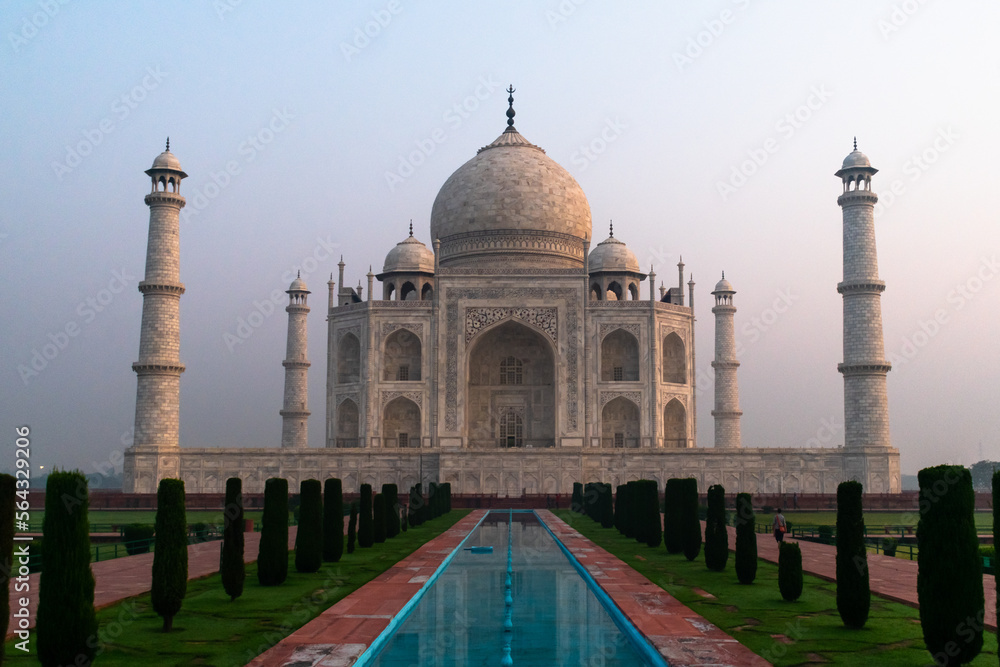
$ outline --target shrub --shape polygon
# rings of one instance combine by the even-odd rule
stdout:
[[[223,543],[220,556],[220,573],[225,592],[234,600],[242,594],[245,580],[245,572],[244,553],[245,547],[244,524],[244,516],[241,478],[227,478],[224,511]]]
[[[606,483],[598,484],[599,488],[599,519],[603,528],[612,528],[614,524],[614,518],[613,503],[611,485]]]
[[[430,519],[436,518],[440,513],[440,494],[438,491],[438,484],[430,481],[428,491],[427,505],[428,507],[427,518]]]
[[[658,483],[654,480],[642,480],[638,488],[643,492],[640,501],[642,505],[642,519],[645,526],[645,543],[650,547],[658,547],[662,540],[662,532]]]
[[[385,496],[380,493],[373,496],[373,543],[384,543],[386,540],[386,525]]]
[[[424,500],[422,494],[421,484],[416,484],[411,487],[408,506],[408,519],[410,527],[418,527],[423,522],[423,514]]]
[[[82,657],[88,662],[94,658],[97,645],[92,639],[97,634],[98,628],[94,607],[94,579],[90,565],[87,480],[79,471],[67,472],[57,470],[49,475],[46,487],[43,527],[43,540],[47,546],[43,555],[43,568],[40,576],[38,606],[36,617],[36,643],[39,660],[45,667],[74,664]]]
[[[883,554],[891,557],[895,557],[898,545],[898,540],[891,537],[887,537],[882,539],[881,543]]]
[[[866,624],[870,607],[870,591],[862,500],[862,485],[855,481],[847,481],[839,484],[837,493],[836,558],[837,608],[844,625],[850,628],[860,629]]]
[[[263,586],[281,585],[287,577],[288,561],[288,487],[287,480],[282,478],[268,478],[265,483],[264,506],[258,560],[257,574],[259,584]]]
[[[918,551],[918,594],[919,610],[924,639],[927,649],[936,660],[944,659],[944,665],[957,665],[970,662],[980,653],[983,641],[982,624],[970,623],[969,619],[982,619],[985,607],[981,558],[978,553],[978,540],[974,520],[974,495],[970,471],[962,466],[943,466],[922,469],[918,474],[920,518],[917,529]]]
[[[800,597],[803,589],[803,579],[801,551],[798,542],[780,542],[779,547],[779,558],[778,569],[779,589],[783,598],[788,601],[795,601]]]
[[[726,526],[725,497],[725,488],[720,485],[714,485],[708,488],[707,497],[707,508],[705,534],[705,557],[707,568],[716,571],[724,570],[729,557],[728,542],[728,532]]]
[[[583,485],[579,482],[574,482],[570,510],[576,513],[583,513]]]
[[[347,553],[350,554],[354,553],[355,548],[357,529],[358,510],[359,510],[357,501],[350,504],[350,511],[347,536]]]
[[[358,529],[358,545],[363,548],[370,548],[374,543],[374,529],[372,488],[370,484],[362,484],[360,488],[360,499]]]
[[[9,604],[10,582],[10,576],[2,573],[14,574],[13,550],[14,540],[15,504],[18,500],[15,477],[8,474],[0,474],[0,579],[2,583],[0,591],[0,626],[5,637],[8,628],[10,609]],[[0,643],[0,665],[4,662],[4,646]],[[25,506],[26,508],[27,491],[24,491]]]
[[[188,527],[191,534],[192,542],[203,542],[207,541],[211,528],[207,522],[196,522]]]
[[[324,484],[323,540],[323,560],[327,562],[338,562],[342,557],[344,546],[343,497],[341,480],[337,478],[328,478]]]
[[[682,537],[683,551],[687,560],[692,561],[699,555],[701,548],[701,528],[698,516],[698,495],[697,480],[693,478],[687,478],[682,480],[679,502],[680,518],[680,529]]]
[[[450,482],[446,482],[441,486],[444,490],[444,512],[446,513],[452,511],[451,492],[451,487]]]
[[[185,595],[188,576],[188,546],[184,486],[183,481],[176,479],[164,479],[159,482],[155,526],[155,548],[152,573],[151,604],[155,612],[163,618],[163,630],[168,633],[172,628],[173,617],[179,612]]]
[[[737,495],[735,520],[736,532],[735,567],[738,580],[741,584],[751,584],[755,579],[757,568],[757,539],[755,529],[755,517],[753,509],[751,493],[741,493]]]
[[[295,544],[295,567],[297,572],[310,573],[318,571],[322,563],[323,547],[323,512],[321,483],[313,478],[300,482],[300,517]]]
[[[681,528],[681,491],[684,480],[673,478],[667,481],[665,488],[663,529],[663,538],[667,552],[671,554],[678,554],[684,551],[683,534]]]
[[[125,545],[128,555],[136,555],[150,552],[150,541],[154,536],[155,530],[153,525],[149,524],[140,524],[136,523],[126,525],[122,527],[122,539]]]
[[[816,529],[821,543],[826,544],[832,544],[834,541],[834,527],[829,525],[821,525]]]
[[[399,534],[400,530],[399,511],[398,488],[396,484],[382,484],[382,493],[384,505],[385,525],[385,534],[386,538],[394,538]]]

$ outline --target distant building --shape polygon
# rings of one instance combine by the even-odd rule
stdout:
[[[701,489],[718,482],[730,491],[832,493],[840,481],[856,477],[870,493],[900,490],[899,457],[878,420],[885,413],[881,327],[864,322],[883,287],[875,275],[870,178],[875,171],[856,150],[844,162],[845,279],[840,288],[845,296],[845,385],[848,444],[841,448],[741,448],[731,285],[724,278],[716,287],[716,448],[696,448],[693,278],[684,290],[682,262],[676,287],[655,289],[653,270],[644,273],[632,251],[612,232],[591,250],[591,213],[585,195],[572,176],[514,128],[512,98],[506,131],[453,173],[436,196],[430,219],[431,248],[410,234],[389,251],[380,274],[367,274],[367,289],[346,287],[342,259],[337,282],[329,281],[325,448],[306,448],[306,286],[298,279],[290,286],[289,327],[281,447],[181,449],[177,442],[177,423],[149,422],[150,401],[160,399],[174,416],[174,385],[183,369],[176,355],[177,310],[161,310],[143,319],[143,342],[165,331],[161,394],[148,392],[140,372],[135,446],[126,453],[125,491],[152,492],[162,477],[183,478],[188,492],[222,492],[227,476],[241,476],[246,491],[261,491],[267,477],[285,477],[294,489],[302,479],[340,477],[347,490],[390,482],[406,488],[419,481],[450,481],[454,492],[517,496],[523,493],[570,493],[574,482],[696,477]],[[183,200],[176,191],[168,196],[156,184],[184,177],[178,162],[168,150],[154,162],[147,281],[160,253],[176,268],[175,249],[162,242],[161,218],[175,222]],[[175,300],[183,290],[175,272],[156,283]],[[139,440],[151,424],[158,424],[170,438]],[[151,368],[152,361],[141,351],[139,369]],[[855,232],[866,236],[860,245],[845,240]],[[169,199],[168,216],[159,212],[160,198]],[[381,284],[381,299],[374,296],[376,278]],[[159,289],[145,288],[146,302]],[[859,193],[848,183],[866,183]]]

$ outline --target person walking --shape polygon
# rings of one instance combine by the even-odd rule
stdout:
[[[787,529],[787,524],[781,508],[778,508],[776,513],[773,519],[772,526],[776,542],[782,542]]]

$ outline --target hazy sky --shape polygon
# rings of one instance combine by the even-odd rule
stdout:
[[[698,443],[712,445],[712,289],[723,270],[734,285],[745,447],[843,443],[842,304],[835,286],[842,277],[840,182],[834,177],[854,138],[879,170],[872,183],[881,200],[876,216],[886,351],[894,366],[888,380],[892,435],[906,474],[930,464],[1000,458],[998,319],[1000,235],[993,189],[1000,180],[998,98],[1000,4],[968,1],[714,2],[443,2],[287,3],[241,0],[190,3],[60,2],[7,2],[0,18],[0,139],[0,227],[3,467],[12,466],[15,425],[32,427],[34,464],[85,469],[119,461],[133,424],[140,315],[148,216],[146,174],[167,137],[187,173],[182,238],[182,446],[278,446],[288,284],[298,267],[310,288],[310,443],[321,447],[324,429],[326,280],[343,252],[348,285],[356,285],[414,225],[415,235],[428,244],[430,206],[444,179],[505,128],[506,84],[515,85],[516,127],[579,180],[592,206],[595,243],[606,238],[608,219],[644,266],[672,285],[680,254],[697,283]]]

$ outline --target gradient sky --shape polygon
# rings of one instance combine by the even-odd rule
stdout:
[[[835,286],[842,277],[840,182],[833,175],[856,140],[878,170],[872,184],[881,199],[876,218],[886,353],[895,366],[888,378],[892,436],[906,474],[931,464],[1000,458],[998,319],[1000,232],[992,189],[1000,180],[998,98],[1000,4],[983,2],[606,2],[590,1],[292,3],[221,0],[212,2],[7,2],[0,18],[0,139],[0,236],[3,468],[13,466],[14,426],[31,426],[33,464],[94,469],[119,462],[133,425],[141,298],[148,219],[146,174],[167,137],[187,173],[182,238],[182,446],[278,446],[280,439],[287,286],[297,266],[312,290],[310,324],[310,444],[321,447],[324,429],[326,280],[343,252],[348,285],[356,285],[414,225],[415,235],[428,244],[430,205],[446,177],[504,130],[507,83],[515,85],[516,127],[579,180],[592,207],[595,243],[606,238],[608,219],[642,264],[673,285],[680,254],[697,283],[698,444],[712,445],[712,290],[723,269],[736,290],[743,442],[747,447],[843,443],[842,305]],[[228,337],[278,289],[281,303],[237,345]]]

